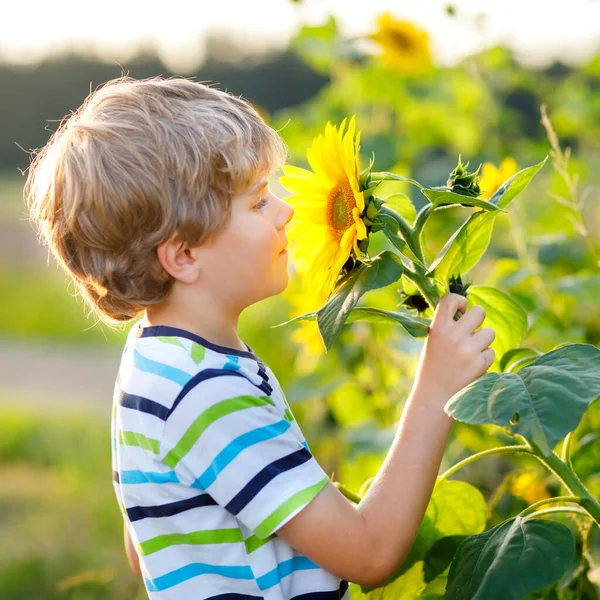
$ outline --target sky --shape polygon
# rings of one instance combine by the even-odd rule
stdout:
[[[439,64],[450,64],[487,46],[503,43],[513,48],[522,63],[532,65],[546,64],[556,57],[572,65],[586,60],[600,50],[600,0],[454,0],[453,5],[458,9],[457,18],[448,18],[444,9],[448,0],[395,1],[391,0],[304,0],[296,4],[290,0],[171,0],[162,3],[134,0],[104,0],[100,3],[83,3],[79,0],[29,0],[26,4],[7,1],[0,14],[0,59],[18,63],[36,62],[46,54],[74,47],[89,53],[99,53],[107,60],[127,60],[139,45],[155,46],[166,65],[181,74],[191,73],[201,61],[205,53],[204,37],[206,33],[226,29],[238,36],[242,44],[250,49],[267,46],[281,48],[301,24],[320,25],[331,13],[337,18],[343,33],[348,36],[357,36],[371,31],[375,26],[377,14],[388,10],[396,17],[413,21],[430,32],[433,54]]]

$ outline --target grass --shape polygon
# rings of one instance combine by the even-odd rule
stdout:
[[[5,317],[0,320],[0,336],[4,338],[22,339],[26,338],[44,340],[112,344],[121,346],[125,339],[127,328],[112,329],[102,323],[98,323],[95,317],[85,317],[89,312],[82,299],[74,294],[73,284],[68,285],[64,275],[59,271],[51,269],[18,269],[14,267],[0,267],[0,294],[2,309]]]
[[[110,425],[102,419],[91,414],[12,408],[5,402],[0,410],[0,471],[3,483],[0,489],[0,536],[4,542],[0,546],[0,587],[3,597],[18,600],[41,598],[48,600],[71,599],[133,600],[146,598],[141,579],[129,571],[123,547],[122,521],[113,492],[110,462]]]

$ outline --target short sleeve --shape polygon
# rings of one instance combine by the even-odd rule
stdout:
[[[173,469],[179,482],[207,493],[220,505],[235,516],[261,539],[268,537],[304,508],[328,482],[328,476],[291,428],[290,422],[269,396],[244,377],[232,373],[221,376],[204,379],[179,396],[165,424],[159,450],[162,461]]]

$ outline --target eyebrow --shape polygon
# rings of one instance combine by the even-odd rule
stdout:
[[[259,181],[254,187],[250,189],[249,194],[253,194],[261,190],[269,184],[269,180],[267,179],[268,180]]]

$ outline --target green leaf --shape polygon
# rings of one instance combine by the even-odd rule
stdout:
[[[426,275],[430,275],[435,272],[435,277],[442,282],[447,282],[451,276],[465,275],[471,268],[477,264],[485,252],[490,242],[495,217],[497,213],[482,211],[477,211],[471,215],[467,221],[456,231],[446,243],[436,258],[429,267]]]
[[[450,565],[460,544],[465,540],[466,535],[453,535],[438,539],[426,553],[424,561],[424,578],[427,583],[433,580],[445,571]]]
[[[527,187],[532,179],[548,160],[548,155],[542,162],[536,165],[529,167],[523,169],[506,181],[492,196],[488,202],[495,204],[500,208],[504,209],[511,203],[513,199]]]
[[[350,596],[352,600],[414,600],[421,597],[421,593],[425,591],[426,587],[423,577],[423,562],[416,562],[404,575],[388,585],[382,586],[371,591],[367,588],[352,584],[350,586]]]
[[[353,309],[348,318],[347,322],[350,323],[357,321],[361,321],[395,323],[402,325],[409,334],[416,338],[426,337],[428,333],[431,319],[421,318],[407,312],[395,312],[382,309],[367,307],[358,307]]]
[[[575,429],[587,408],[600,394],[600,350],[590,344],[568,344],[544,354],[515,373],[487,373],[455,394],[445,406],[446,413],[457,420],[472,424],[492,424],[509,427],[512,434],[520,434],[534,441],[545,455],[549,455],[556,444],[569,432]]]
[[[575,551],[575,541],[569,528],[562,524],[548,519],[526,519],[517,516],[481,534],[468,537],[459,547],[450,569],[445,600],[519,600],[531,593],[556,581],[568,567]]]
[[[480,305],[486,310],[486,317],[481,327],[490,327],[495,330],[496,336],[490,347],[495,350],[496,357],[494,363],[488,368],[492,371],[500,370],[500,357],[510,349],[519,345],[525,336],[528,327],[527,314],[518,303],[505,293],[493,287],[472,285],[468,288],[467,297],[467,309],[475,305]]]
[[[404,193],[407,183],[406,181],[388,181],[386,180],[379,183],[373,187],[369,188],[364,194],[368,197],[374,196],[385,201],[385,204],[400,214],[405,220],[411,224],[416,220],[416,209],[413,203],[408,196]]]
[[[487,505],[481,492],[475,487],[465,482],[457,480],[439,480],[436,484],[417,535],[409,553],[399,569],[392,579],[397,578],[407,571],[415,562],[423,560],[436,541],[442,538],[457,535],[466,536],[482,532],[485,527],[487,516]]]
[[[368,291],[384,287],[400,279],[404,269],[401,261],[395,253],[388,251],[384,251],[373,259],[368,266],[362,264],[349,274],[327,303],[317,311],[316,316],[317,324],[327,350],[329,350],[334,342],[352,310],[356,305],[361,297]]]
[[[467,196],[449,191],[432,188],[424,188],[420,190],[430,201],[435,207],[444,204],[451,205],[449,206],[460,204],[477,207],[492,212],[506,212],[494,204],[485,200],[474,197]]]
[[[500,370],[504,372],[509,372],[514,371],[513,366],[514,365],[524,359],[531,359],[531,363],[543,353],[535,349],[527,348],[512,348],[504,353],[501,357],[499,365]],[[529,363],[526,363],[521,366],[524,366]]]
[[[452,275],[465,274],[478,263],[490,243],[494,220],[499,212],[477,211],[451,236],[429,268],[427,274],[431,274],[435,271],[436,279],[446,283]],[[523,169],[508,180],[499,188],[488,202],[496,205],[504,210],[516,196],[525,189],[534,176],[546,162],[547,158],[537,165]]]
[[[370,307],[355,307],[350,313],[345,323],[348,324],[358,321],[366,321],[376,323],[388,323],[399,324],[403,326],[409,334],[416,338],[426,337],[428,333],[431,319],[418,317],[408,312],[396,312]],[[313,321],[317,319],[317,312],[312,312],[297,316],[283,323],[271,327],[279,327],[297,321]]]

